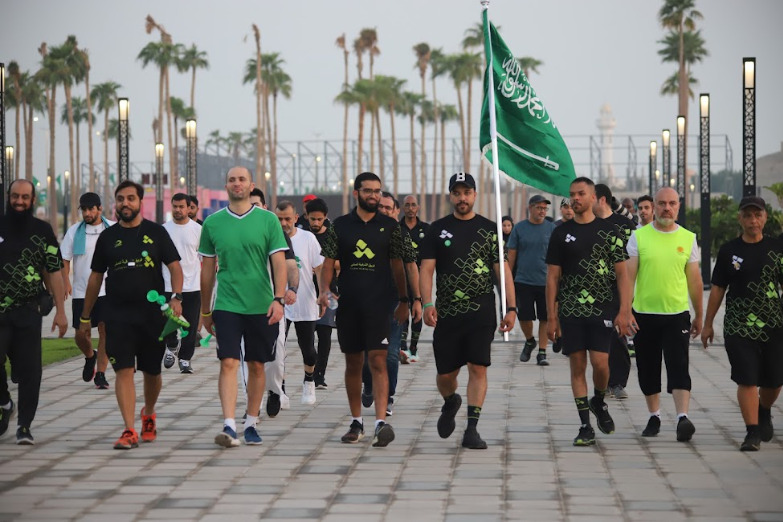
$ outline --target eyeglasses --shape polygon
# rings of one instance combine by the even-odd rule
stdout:
[[[376,189],[362,188],[358,191],[365,196],[374,195],[380,196],[382,192],[382,190],[380,189]]]

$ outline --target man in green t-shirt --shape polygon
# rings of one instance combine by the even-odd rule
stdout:
[[[242,167],[234,167],[226,174],[229,206],[209,216],[203,224],[199,252],[203,257],[201,277],[201,314],[204,319],[204,327],[219,340],[217,354],[221,362],[218,387],[224,418],[224,428],[215,438],[215,443],[225,447],[239,446],[234,418],[237,396],[237,373],[241,357],[240,343],[244,340],[244,358],[248,365],[247,412],[244,429],[245,444],[261,444],[261,438],[255,428],[264,388],[264,364],[275,359],[275,343],[279,330],[277,323],[283,318],[286,281],[285,251],[288,247],[276,216],[272,213],[254,206],[250,201],[250,192],[254,187],[249,169]],[[213,311],[211,303],[217,264],[218,292]],[[274,275],[273,287],[267,266],[268,262],[272,266]]]

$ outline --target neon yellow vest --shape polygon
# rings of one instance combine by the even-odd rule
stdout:
[[[678,314],[689,310],[688,291],[685,268],[692,251],[695,234],[681,227],[670,233],[660,232],[651,224],[634,231],[638,249],[638,268],[633,308],[636,312],[666,315]]]

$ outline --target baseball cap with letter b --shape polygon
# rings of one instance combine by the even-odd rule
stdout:
[[[450,178],[448,188],[451,193],[455,186],[461,184],[475,190],[476,188],[476,184],[474,179],[472,175],[468,173],[460,172],[456,173]]]

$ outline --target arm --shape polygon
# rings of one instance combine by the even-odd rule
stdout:
[[[695,315],[691,328],[691,337],[695,338],[701,333],[703,321],[703,285],[699,269],[699,262],[687,263],[685,269],[688,287],[688,291]]]
[[[713,342],[714,333],[713,322],[722,302],[727,289],[713,284],[708,300],[708,305],[704,322],[703,328],[701,332],[701,339],[704,347],[706,350],[708,344]]]
[[[414,293],[414,295],[409,297],[411,300],[411,313],[413,322],[418,322],[422,316],[422,301],[413,300],[414,297],[420,297],[420,294],[415,293],[419,290],[419,269],[415,262],[410,263],[405,263],[405,270],[409,286]]]
[[[286,268],[287,264],[285,258],[285,253],[282,251],[277,251],[270,256],[270,261],[273,268],[274,278],[274,297],[282,297],[285,289],[288,277]],[[269,319],[269,324],[276,324],[283,318],[284,310],[283,306],[278,301],[273,301],[268,309],[267,316]],[[298,282],[298,268],[297,270],[297,284]]]
[[[402,258],[393,258],[390,260],[392,272],[397,290],[400,299],[405,299],[405,301],[400,301],[394,313],[395,318],[400,325],[405,322],[408,318],[407,288],[403,263]]]
[[[546,295],[547,315],[548,318],[547,327],[547,336],[553,343],[556,339],[559,328],[559,318],[557,314],[556,299],[559,286],[559,281],[561,277],[561,266],[549,264],[547,266]]]
[[[321,285],[320,283],[322,275],[322,268],[323,264],[313,268],[313,272],[315,276],[316,280],[317,288],[320,289]],[[320,305],[320,298],[319,300],[319,317],[323,316],[326,308]],[[319,296],[320,297],[320,293]]]
[[[72,286],[70,280],[70,267],[71,261],[63,259],[63,263],[64,265],[60,272],[61,272],[63,278],[64,288],[64,295],[66,298],[72,294]]]
[[[615,320],[615,326],[619,328],[620,335],[634,335],[637,331],[635,321],[632,316],[631,307],[632,291],[632,287],[629,280],[627,262],[625,261],[614,264],[620,304],[619,312]]]
[[[435,327],[437,322],[437,310],[433,303],[432,298],[433,276],[435,268],[435,259],[422,259],[419,278],[419,286],[420,294],[422,298],[422,302],[429,306],[423,307],[423,320],[428,326]]]
[[[504,261],[502,270],[503,269],[505,273],[504,287],[505,289],[506,300],[509,307],[516,307],[515,295],[515,291],[509,263]],[[500,332],[507,332],[512,330],[514,326],[517,314],[513,311],[507,311],[505,316],[501,321],[499,329]],[[493,267],[498,281],[500,281],[500,272],[501,268],[499,263],[495,263]]]
[[[184,278],[183,272],[179,261],[174,261],[166,265],[168,267],[171,278],[171,282],[172,294],[181,293],[183,288]],[[182,312],[182,302],[172,297],[169,302],[170,307],[175,316],[180,316]]]
[[[336,261],[331,258],[325,257],[322,265],[321,266],[321,276],[319,280],[319,294],[318,303],[320,307],[324,308],[328,306],[329,295],[331,295],[330,288],[333,279],[334,269]],[[338,296],[332,296],[336,298]]]
[[[85,294],[84,303],[82,314],[82,318],[89,319],[85,322],[80,317],[80,330],[89,337],[92,328],[90,318],[91,312],[98,297],[103,280],[104,274],[101,272],[92,271],[88,279],[88,282]]]
[[[299,270],[295,259],[284,259],[285,261],[287,290],[286,290],[284,296],[286,304],[290,305],[295,303],[297,296],[296,291],[298,290],[299,282]]]
[[[216,258],[204,256],[202,262],[200,280],[201,311],[202,323],[207,333],[216,336],[213,322],[211,305],[216,273]]]
[[[51,273],[44,269],[43,276],[46,287],[50,290],[53,296],[56,310],[51,330],[53,332],[57,326],[59,330],[59,337],[62,338],[67,331],[68,325],[64,307],[65,295],[65,287],[63,279],[59,271]]]
[[[508,266],[511,267],[515,266],[516,259],[517,255],[517,249],[513,249],[509,248],[508,251],[507,258]],[[512,278],[513,280],[513,276],[512,274]]]

